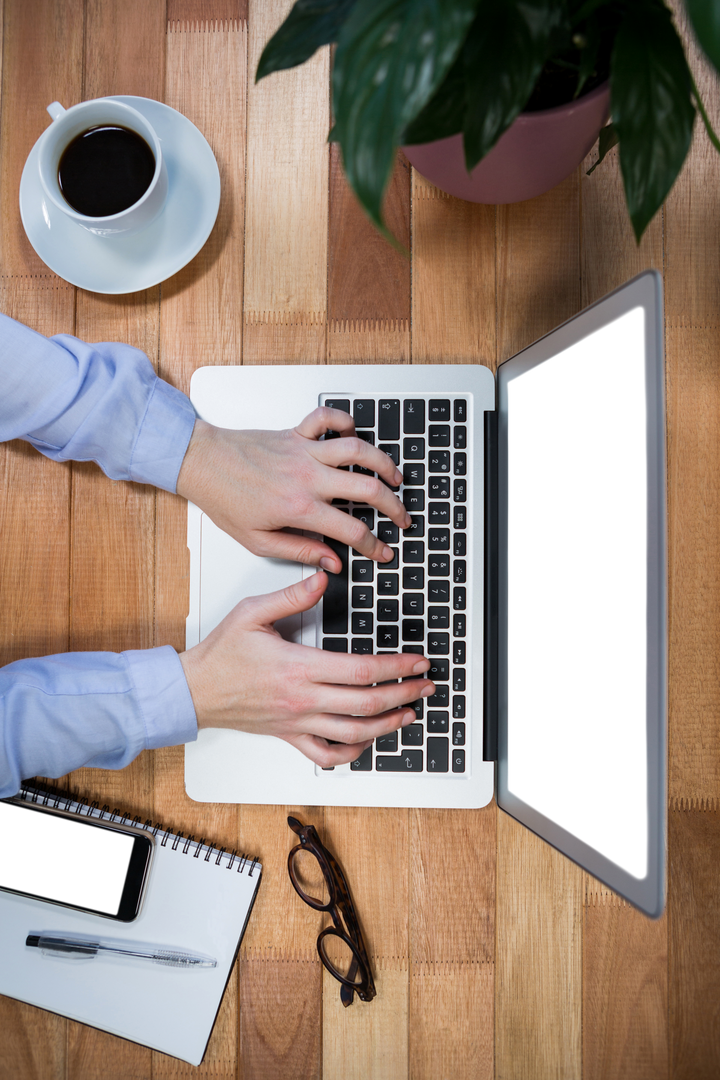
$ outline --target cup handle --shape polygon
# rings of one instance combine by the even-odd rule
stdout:
[[[47,111],[53,120],[56,120],[66,112],[65,108],[60,103],[56,101],[47,106]]]

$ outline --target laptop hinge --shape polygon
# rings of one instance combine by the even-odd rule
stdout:
[[[484,568],[484,692],[483,759],[487,761],[497,760],[498,722],[498,459],[498,411],[487,411],[484,417],[485,426],[484,465],[484,523],[485,527],[484,544],[485,557]]]

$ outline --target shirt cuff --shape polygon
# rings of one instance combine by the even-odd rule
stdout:
[[[186,395],[162,380],[157,379],[132,453],[129,472],[131,480],[140,483],[149,483],[175,494],[178,475],[193,432],[196,416],[193,408]]]
[[[129,675],[135,690],[145,727],[145,745],[147,749],[155,749],[195,741],[198,733],[196,714],[190,692],[178,654],[170,645],[146,650],[131,650],[123,653]]]

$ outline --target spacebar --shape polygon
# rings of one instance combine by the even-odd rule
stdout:
[[[340,559],[342,566],[340,573],[336,574],[328,572],[328,585],[323,598],[323,633],[328,634],[346,634],[348,629],[348,546],[325,536],[324,541],[335,553]]]

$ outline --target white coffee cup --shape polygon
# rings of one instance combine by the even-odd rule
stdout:
[[[125,103],[106,98],[99,98],[77,104],[66,110],[59,102],[54,102],[46,108],[53,121],[41,138],[39,153],[39,177],[45,193],[55,206],[82,227],[99,236],[109,236],[136,232],[146,227],[162,210],[167,196],[168,180],[160,142],[153,128],[141,113]],[[151,183],[140,199],[128,208],[112,215],[97,217],[85,215],[74,209],[64,198],[58,179],[59,164],[63,152],[75,137],[88,129],[104,125],[119,125],[138,133],[151,148],[155,161],[155,170]]]

